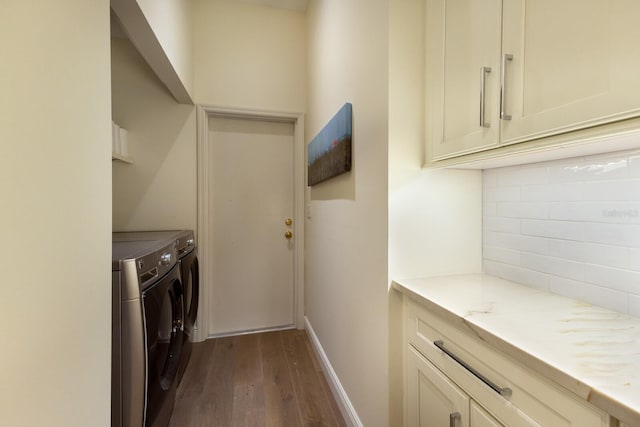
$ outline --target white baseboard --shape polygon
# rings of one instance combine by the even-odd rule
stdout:
[[[304,318],[305,327],[317,356],[321,362],[325,376],[330,387],[333,395],[336,401],[348,427],[364,427],[350,401],[346,392],[342,386],[317,337],[306,315]]]

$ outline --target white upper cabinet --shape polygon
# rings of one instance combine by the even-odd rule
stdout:
[[[499,108],[497,95],[500,88],[501,19],[502,9],[501,0],[428,0],[427,5],[427,102],[428,115],[434,119],[427,128],[432,140],[433,157],[437,159],[493,147],[499,143]]]
[[[440,160],[520,142],[524,142],[640,116],[640,24],[640,3],[636,0],[427,0],[426,35],[426,82],[427,130],[429,161]]]
[[[640,113],[640,24],[640,2],[635,0],[504,0],[502,53],[513,55],[513,59],[505,64],[505,112],[512,116],[511,120],[503,120],[501,140],[504,144],[524,141],[579,129],[636,116]]]

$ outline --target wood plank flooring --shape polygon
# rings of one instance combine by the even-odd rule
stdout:
[[[345,423],[330,390],[305,331],[301,330],[288,330],[214,339],[195,344],[189,365],[178,390],[170,427],[346,427]]]

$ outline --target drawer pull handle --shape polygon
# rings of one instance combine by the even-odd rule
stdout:
[[[509,388],[502,388],[497,385],[473,368],[454,354],[449,350],[444,347],[444,342],[441,340],[437,340],[432,343],[441,350],[451,358],[475,376],[500,395],[504,397],[510,397],[512,394],[512,390]]]
[[[449,427],[456,427],[457,421],[461,419],[461,414],[458,412],[454,412],[449,415]]]

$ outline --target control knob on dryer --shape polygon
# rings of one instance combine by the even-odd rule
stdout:
[[[168,266],[170,265],[172,261],[172,257],[171,253],[164,253],[166,254],[162,254],[160,258],[160,264],[164,266]]]

